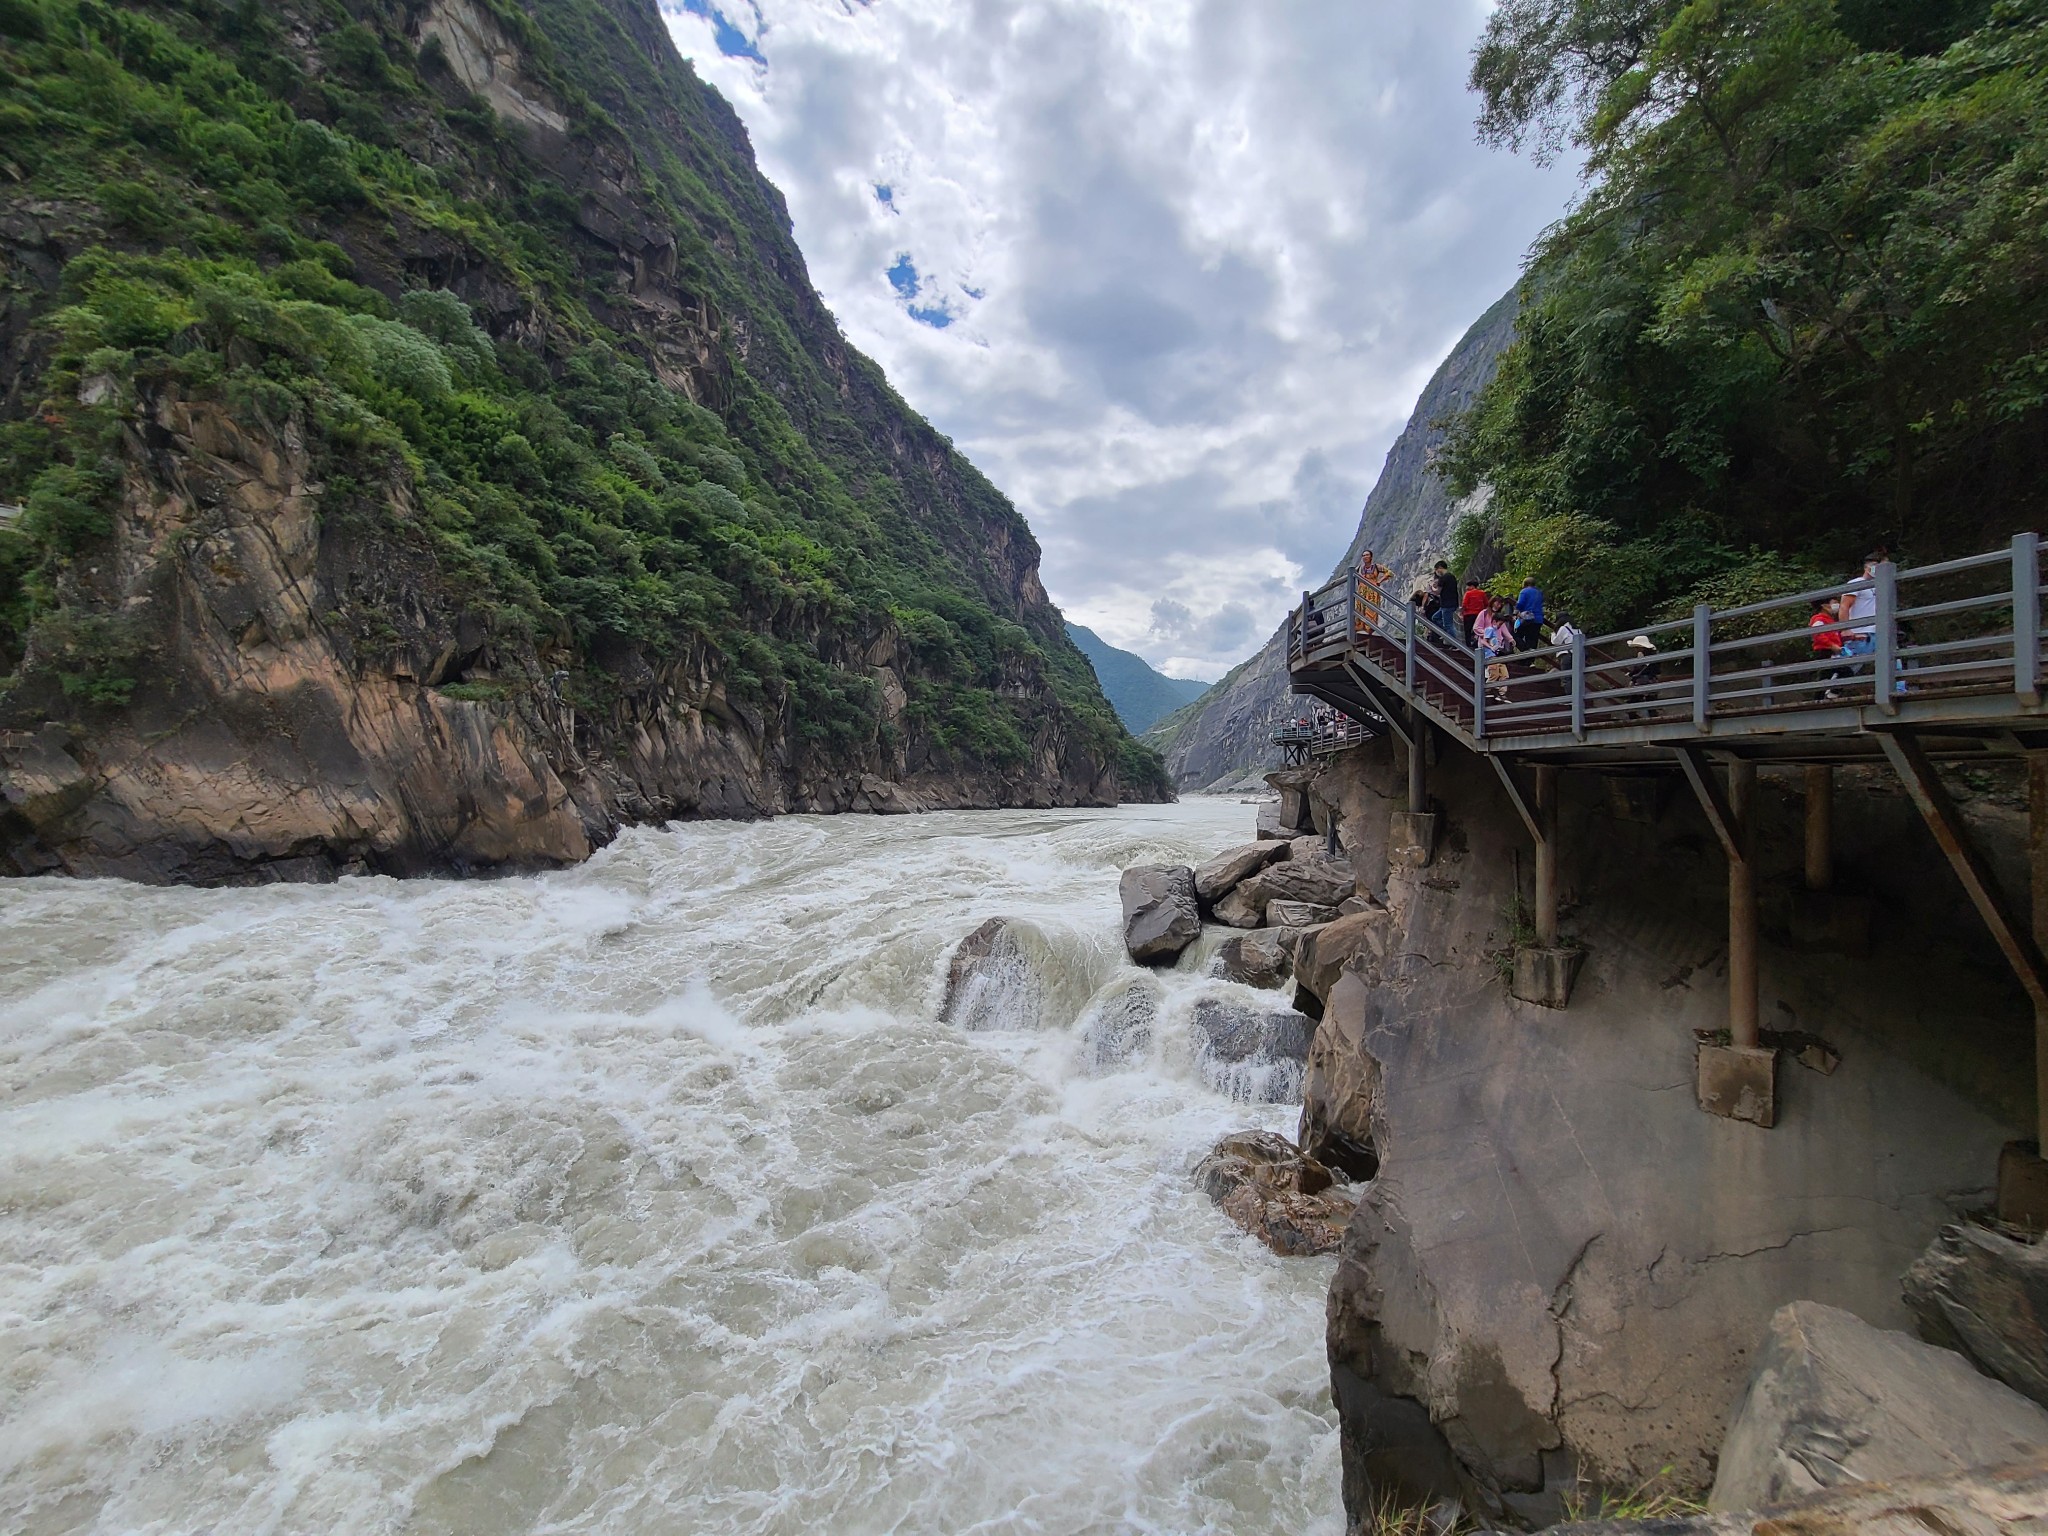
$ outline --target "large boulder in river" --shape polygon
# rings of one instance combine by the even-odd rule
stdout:
[[[1256,899],[1252,881],[1237,886],[1214,905],[1211,915],[1217,922],[1233,927],[1251,929],[1264,926],[1265,902]]]
[[[1283,1103],[1298,1099],[1304,1066],[1316,1028],[1314,1021],[1291,1009],[1258,1008],[1228,997],[1206,996],[1195,999],[1190,1019],[1190,1040],[1199,1074],[1210,1087],[1239,1101]]]
[[[987,920],[957,944],[949,964],[946,988],[940,1014],[942,1021],[968,1029],[1011,1027],[1035,1022],[1040,1009],[1042,986],[1037,972],[1019,941],[1018,928],[1012,919],[997,917]]]
[[[2048,1249],[1975,1226],[1946,1226],[1903,1278],[1903,1295],[1923,1337],[1933,1343],[1959,1349],[1982,1369],[2037,1402],[2048,1405]]]
[[[1120,887],[1126,950],[1134,961],[1146,964],[1170,963],[1200,934],[1201,924],[1192,869],[1184,866],[1137,866],[1123,871]]]
[[[1228,1135],[1195,1167],[1195,1180],[1235,1223],[1282,1256],[1300,1256],[1334,1252],[1355,1206],[1356,1195],[1327,1169],[1272,1132],[1250,1131]]]
[[[1742,1404],[1723,1443],[1709,1507],[1722,1510],[1750,1510],[1849,1483],[1958,1474],[1974,1466],[2002,1464],[2048,1448],[2048,1411],[1974,1369],[1962,1356],[1899,1333],[1876,1329],[1845,1310],[1800,1300],[1776,1312]]]
[[[1194,878],[1196,895],[1203,903],[1214,903],[1248,877],[1289,855],[1289,843],[1267,841],[1248,844],[1225,851],[1195,869]]]
[[[1354,894],[1355,882],[1349,862],[1291,858],[1271,866],[1241,883],[1236,894],[1241,894],[1262,912],[1267,903],[1277,900],[1295,901],[1334,908]]]
[[[1260,988],[1279,988],[1291,974],[1291,958],[1282,940],[1282,930],[1261,929],[1229,940],[1218,949],[1214,963],[1214,973],[1225,979]]]
[[[1079,1035],[1078,1065],[1091,1076],[1125,1069],[1150,1046],[1163,995],[1160,983],[1151,976],[1124,974],[1090,1005],[1084,1015]]]

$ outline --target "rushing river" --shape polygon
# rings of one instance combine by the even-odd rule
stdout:
[[[1250,835],[1250,807],[1199,802],[1108,811],[815,818],[633,830],[581,868],[536,878],[199,891],[51,880],[0,882],[0,1524],[8,1531],[994,1533],[1339,1531],[1337,1446],[1321,1338],[1330,1260],[1280,1260],[1231,1228],[1187,1177],[1217,1135],[1249,1124],[1291,1129],[1292,1107],[1238,1103],[1212,1088],[1177,1021],[1208,982],[1194,956],[1168,976],[1151,1042],[1121,1061],[1098,1049],[1105,1010],[1138,979],[1119,948],[1116,873],[1129,862],[1197,859]],[[970,1031],[937,1022],[951,945],[991,915],[1026,919],[1043,939],[1041,968],[996,1027]]]

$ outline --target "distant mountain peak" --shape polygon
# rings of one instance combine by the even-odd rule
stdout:
[[[1135,735],[1142,733],[1161,718],[1204,694],[1210,685],[1197,681],[1171,678],[1158,671],[1136,654],[1111,646],[1086,627],[1067,621],[1066,632],[1094,668],[1103,692],[1127,730]]]

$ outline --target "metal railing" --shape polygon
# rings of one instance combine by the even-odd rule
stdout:
[[[2005,549],[1901,572],[1888,562],[1856,581],[1719,610],[1701,604],[1690,617],[1530,650],[1489,657],[1351,568],[1317,592],[1305,592],[1289,623],[1290,670],[1364,662],[1378,678],[1479,741],[1520,736],[1588,736],[1655,725],[1706,736],[1721,722],[1769,720],[1818,711],[1898,713],[1902,706],[1932,699],[2008,695],[2032,709],[2043,702],[2042,539],[2024,532]],[[1820,622],[1819,606],[1845,596],[1853,600],[1850,616]],[[1843,654],[1816,646],[1832,635],[1843,639]]]

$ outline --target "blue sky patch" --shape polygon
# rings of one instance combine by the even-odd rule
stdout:
[[[682,10],[712,23],[715,45],[724,56],[744,58],[765,65],[766,61],[752,40],[742,31],[730,22],[719,5],[712,0],[681,0]]]
[[[894,204],[894,190],[892,185],[884,183],[874,184],[873,190],[876,200],[893,212],[897,211]]]
[[[935,329],[944,329],[953,323],[954,316],[943,306],[926,306],[910,305],[907,310],[908,315],[917,322]]]
[[[893,265],[887,271],[888,280],[899,296],[907,300],[916,297],[920,283],[920,276],[909,252],[898,253]]]

